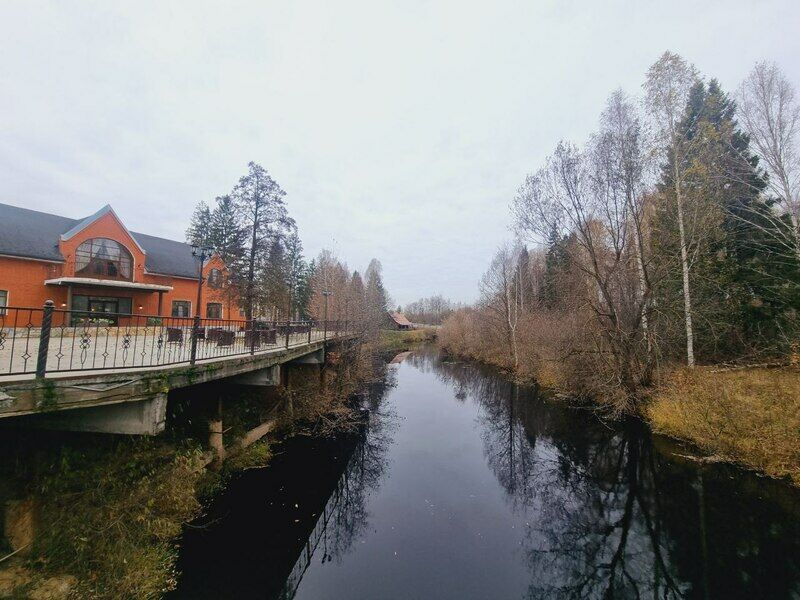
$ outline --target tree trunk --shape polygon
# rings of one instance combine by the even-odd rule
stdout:
[[[633,239],[636,258],[639,281],[639,290],[641,297],[641,319],[643,332],[645,336],[648,365],[648,369],[652,361],[652,342],[648,314],[650,298],[649,287],[649,281],[645,271],[644,254],[644,243],[641,228],[641,223],[633,201],[629,192],[627,199],[631,215],[634,222],[635,234]]]
[[[248,276],[246,288],[247,292],[246,295],[247,297],[246,318],[249,322],[253,317],[255,264],[257,248],[257,241],[259,212],[258,199],[255,202],[252,235],[250,252],[248,270]]]
[[[800,223],[799,223],[791,187],[788,178],[785,174],[781,174],[781,184],[783,188],[786,201],[786,206],[792,226],[794,249],[797,260],[800,261]]]
[[[693,332],[691,299],[689,275],[688,252],[684,225],[683,204],[679,175],[679,169],[676,156],[675,161],[675,187],[679,229],[683,290],[685,318],[687,358],[687,364],[691,369],[695,364],[693,345]]]

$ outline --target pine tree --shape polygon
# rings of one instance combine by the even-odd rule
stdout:
[[[518,258],[517,269],[517,286],[520,288],[518,292],[520,301],[520,305],[523,310],[532,310],[534,302],[534,295],[530,259],[527,248],[524,245],[520,250]]]
[[[348,288],[348,320],[352,322],[364,324],[365,316],[365,287],[360,274],[357,270],[352,272]]]
[[[307,316],[311,296],[310,273],[309,265],[305,260],[302,253],[303,247],[296,229],[287,237],[286,246],[287,284],[293,316]]]
[[[233,285],[237,288],[244,305],[247,319],[253,318],[258,296],[256,281],[263,278],[259,272],[268,262],[268,255],[274,240],[282,237],[293,228],[294,222],[288,215],[284,200],[285,192],[264,168],[251,161],[248,165],[248,173],[241,177],[232,193],[233,201],[247,235],[244,241],[243,259],[234,264],[231,271]]]
[[[563,278],[569,267],[569,255],[567,249],[568,240],[567,236],[561,236],[555,228],[549,236],[545,258],[545,268],[542,286],[540,292],[540,301],[549,309],[557,308],[563,298]]]

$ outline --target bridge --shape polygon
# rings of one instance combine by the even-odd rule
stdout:
[[[347,321],[282,321],[214,319],[109,313],[93,314],[58,309],[49,301],[41,308],[0,307],[0,421],[13,417],[27,418],[33,425],[71,430],[153,435],[163,431],[165,425],[167,396],[170,390],[223,379],[246,385],[273,386],[285,381],[286,366],[292,364],[324,364],[326,349],[330,344],[357,337]]]

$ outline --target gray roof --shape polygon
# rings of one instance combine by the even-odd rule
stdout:
[[[57,261],[65,260],[58,249],[58,242],[60,237],[83,223],[87,219],[73,219],[0,203],[0,254]],[[191,246],[185,243],[133,232],[130,233],[146,253],[146,268],[148,272],[175,276],[190,277],[197,277],[197,263],[191,252]]]

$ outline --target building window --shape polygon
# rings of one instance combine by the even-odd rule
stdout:
[[[173,317],[190,317],[191,309],[191,303],[188,301],[180,300],[172,301],[172,313],[171,313]]]
[[[207,303],[206,312],[206,318],[213,319],[222,319],[222,303]]]
[[[118,320],[118,315],[130,315],[132,311],[132,298],[128,297],[107,297],[80,295],[73,295],[71,311],[73,324],[76,323],[100,321],[108,321],[109,323],[116,324]]]
[[[4,309],[8,306],[8,296],[9,294],[7,290],[0,290],[0,316],[4,316],[8,312]]]
[[[209,272],[208,279],[208,286],[214,289],[219,289],[222,285],[222,273],[220,269],[212,268]]]
[[[132,267],[133,261],[130,252],[123,246],[116,241],[104,238],[95,238],[83,242],[75,251],[75,274],[93,277],[132,280]]]

